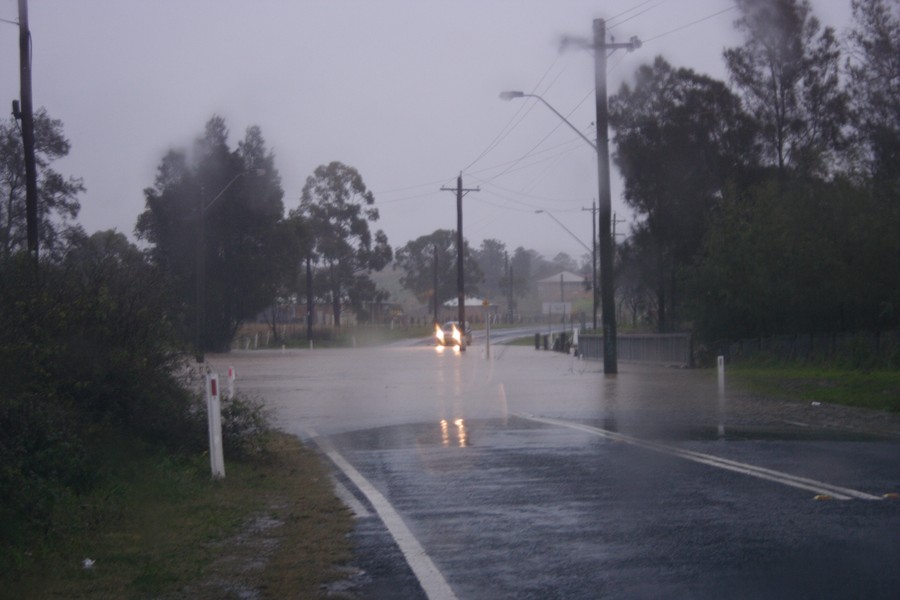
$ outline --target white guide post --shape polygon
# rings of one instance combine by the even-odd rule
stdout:
[[[216,479],[225,477],[225,473],[222,438],[221,411],[221,403],[219,395],[218,375],[214,372],[206,375],[206,394],[208,413],[208,422],[210,449],[210,457],[212,477]]]

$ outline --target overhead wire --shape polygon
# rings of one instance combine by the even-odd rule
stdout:
[[[648,43],[677,32],[715,17],[726,13],[735,10],[737,6],[731,6],[727,8],[711,14],[676,28],[642,41],[644,43]]]
[[[645,0],[627,10],[617,14],[609,19],[612,21],[650,4],[652,5],[639,12],[610,26],[611,29],[654,9],[664,4],[667,0]],[[555,127],[527,152],[518,159],[512,162],[508,168],[486,181],[488,183],[504,175],[516,171],[515,167],[523,160],[534,153],[538,147],[539,147],[560,127],[562,123],[558,123]],[[508,132],[504,129],[505,133],[497,136],[490,147],[464,169],[466,171],[479,160],[491,149],[510,133],[511,127]],[[567,118],[584,103],[593,92],[593,88],[585,96],[566,116]],[[547,72],[545,72],[541,79],[535,87],[535,89],[540,86],[540,81],[546,78]],[[522,112],[521,108],[513,117],[510,122],[518,117]],[[532,102],[530,108],[521,116],[524,117],[536,103]],[[613,64],[613,71],[623,59],[620,58],[614,66]],[[534,184],[528,187],[533,188]],[[518,122],[522,122],[520,117]]]
[[[531,107],[520,106],[516,112],[481,153],[462,170],[465,171],[470,168],[496,147],[521,121],[520,114],[530,112]],[[534,93],[557,63],[561,55],[557,54],[553,61],[535,85],[531,93]],[[552,86],[562,73],[560,72],[554,79],[548,88]]]
[[[624,11],[606,19],[608,27],[615,27],[615,25],[611,25],[612,22],[621,17],[647,4],[659,1],[660,0],[646,0]]]
[[[500,188],[493,181],[507,174],[534,167],[542,163],[551,162],[545,169],[575,149],[571,148],[542,159],[522,164],[527,159],[541,153],[565,146],[570,142],[542,150],[538,150],[563,123],[559,123],[528,151],[515,160],[474,171],[469,170],[492,151],[518,126],[534,107],[536,103],[532,102],[519,108],[484,149],[461,171],[479,181],[481,185],[493,185]],[[665,4],[666,0],[646,0],[608,19],[608,29],[612,29],[651,11]],[[734,10],[736,6],[731,6],[641,41],[646,44],[675,33]],[[418,189],[447,182],[442,180],[376,192],[382,195]],[[437,196],[436,191],[386,200],[380,200],[378,204],[387,204]],[[557,55],[532,88],[532,93],[537,92],[559,61],[559,55]],[[552,88],[564,71],[563,68],[539,93],[545,93]],[[505,165],[502,171],[486,179],[477,175]],[[567,118],[584,103],[594,90],[591,90],[566,116]],[[613,72],[624,61],[625,53],[608,69]],[[531,196],[528,192],[516,191],[518,195]],[[536,181],[526,187],[533,190]],[[634,14],[629,14],[643,7],[647,7]]]
[[[635,14],[612,25],[607,27],[608,30],[621,26],[621,25],[638,17],[665,4],[666,0],[661,0],[657,3]],[[650,2],[645,2],[640,5],[647,4]]]
[[[512,162],[509,167],[491,178],[490,181],[504,175],[510,171],[523,160],[531,155],[539,147],[558,129],[563,125],[563,121],[561,119],[551,130],[524,154]],[[591,91],[565,115],[566,119],[585,102],[592,92]],[[532,102],[534,105],[536,102]]]
[[[531,154],[528,158],[536,159],[521,167],[517,168],[508,169],[508,172],[513,172],[542,163],[555,160],[560,156],[567,154],[578,148],[583,147],[579,144],[576,144],[577,139],[571,139],[566,142],[537,151]],[[464,172],[468,175],[473,176],[481,174],[483,175],[482,181],[490,181],[500,175],[490,177],[489,172],[509,166],[522,161],[522,156],[515,159],[477,170]],[[541,158],[535,158],[543,154],[550,154]]]

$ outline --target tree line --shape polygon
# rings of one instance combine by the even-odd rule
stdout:
[[[737,0],[740,16],[734,25],[744,38],[742,45],[724,51],[729,83],[669,64],[662,56],[639,68],[634,78],[610,98],[610,122],[615,135],[615,162],[625,178],[625,200],[638,216],[630,238],[620,247],[617,259],[618,300],[637,321],[641,315],[661,332],[689,328],[707,339],[730,339],[782,333],[897,329],[900,317],[900,151],[900,3],[896,0],[852,0],[853,24],[842,43],[833,28],[822,27],[806,0]]]
[[[739,0],[736,24],[744,43],[723,53],[730,81],[720,81],[658,57],[640,68],[609,100],[615,162],[624,177],[624,199],[637,215],[629,238],[617,248],[615,281],[620,318],[663,331],[689,328],[710,339],[808,331],[897,328],[900,317],[898,172],[900,163],[899,0],[852,0],[853,24],[842,40],[831,27],[822,27],[806,0]],[[401,283],[426,306],[455,297],[456,250],[451,230],[439,229],[393,250],[382,230],[373,230],[380,214],[358,170],[337,161],[321,165],[308,177],[295,207],[285,207],[280,177],[259,127],[249,127],[235,149],[230,147],[225,119],[213,116],[191,149],[172,149],[162,159],[135,228],[146,264],[163,273],[172,298],[170,318],[180,340],[199,350],[225,350],[240,324],[279,303],[329,304],[338,327],[347,306],[364,317],[363,303],[389,298],[372,280],[371,273],[392,264],[403,272]],[[86,235],[76,223],[83,181],[56,173],[52,163],[70,151],[60,123],[42,110],[35,115],[40,202],[39,230],[43,261],[61,265],[74,240]],[[523,247],[509,253],[501,240],[485,240],[477,250],[465,246],[467,290],[506,305],[510,312],[547,265],[589,273],[587,259],[580,265],[565,255],[550,261]],[[24,181],[18,129],[11,120],[0,125],[0,179],[4,200],[0,207],[0,252],[5,263],[25,246]]]

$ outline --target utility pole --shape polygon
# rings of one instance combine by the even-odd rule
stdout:
[[[307,312],[306,316],[307,340],[312,345],[313,334],[314,314],[313,274],[312,269],[312,249],[309,248],[306,258],[306,306]]]
[[[591,288],[592,294],[592,329],[596,332],[597,326],[597,246],[597,239],[596,230],[597,224],[596,215],[597,211],[596,202],[592,202],[592,206],[590,209],[582,208],[582,211],[591,211],[592,231],[592,284]]]
[[[196,305],[195,324],[196,362],[204,363],[205,321],[205,230],[204,215],[205,189],[201,184],[198,199],[198,220],[196,240],[196,274],[195,289]]]
[[[433,318],[435,326],[439,325],[438,316],[438,249],[437,244],[433,244],[433,256],[434,254],[433,266]]]
[[[18,0],[20,67],[20,90],[21,110],[17,112],[14,104],[15,117],[21,119],[26,177],[26,213],[27,247],[29,253],[37,264],[39,246],[38,247],[37,196],[35,148],[31,75],[31,39],[28,22],[28,11],[27,0]]]
[[[615,246],[617,236],[624,235],[620,233],[616,233],[617,225],[619,223],[624,223],[627,221],[624,219],[618,219],[615,212],[613,213],[612,220],[612,235],[613,243]]]
[[[508,252],[504,252],[505,256],[506,288],[507,287],[506,293],[507,299],[507,322],[512,324],[513,318],[513,310],[512,303],[513,291],[512,274]]]
[[[441,191],[455,191],[457,199],[457,275],[458,301],[458,320],[460,325],[463,341],[460,347],[461,351],[465,349],[465,302],[464,279],[464,257],[463,234],[463,221],[462,200],[464,195],[469,192],[476,191],[480,191],[480,188],[463,188],[461,171],[457,180],[457,188],[452,188],[442,187]]]
[[[607,68],[607,51],[625,48],[631,51],[641,46],[641,42],[634,36],[628,43],[607,43],[605,20],[596,18],[593,22],[593,46],[595,61],[595,83],[597,151],[599,183],[599,204],[600,278],[604,348],[604,374],[617,374],[617,348],[613,269],[614,263],[611,224],[611,206],[610,173],[608,138],[608,114],[606,74]]]

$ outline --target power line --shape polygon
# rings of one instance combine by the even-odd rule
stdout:
[[[522,106],[510,119],[481,153],[462,170],[465,171],[469,169],[497,146],[507,136],[511,133],[522,119],[519,117],[518,122],[514,122],[524,110],[526,114],[522,114],[522,118],[533,108]],[[551,64],[540,78],[535,86],[533,91],[538,88],[559,60],[560,56],[558,54]],[[552,86],[563,72],[559,72],[548,88]]]
[[[642,11],[627,18],[620,21],[610,28],[615,28],[648,12],[660,6],[665,3],[665,0],[659,1],[659,3],[649,7]],[[647,4],[648,2],[642,3]]]
[[[554,154],[540,158],[534,158],[537,154],[524,158],[531,159],[527,163],[516,166],[523,161],[523,157],[489,168],[467,173],[472,176],[478,178],[475,174],[480,173],[484,173],[510,165],[512,165],[496,175],[484,174],[480,180],[489,184],[501,176],[532,168],[543,163],[551,163],[556,161],[560,158],[576,151],[580,150],[579,145],[575,144],[574,140],[564,144],[567,148]]]
[[[730,7],[706,16],[684,25],[645,40],[642,40],[645,44],[682,30],[736,9],[735,5]]]
[[[380,194],[389,194],[399,192],[407,191],[415,189],[429,187],[446,182],[446,178],[443,179],[432,181],[421,184],[408,186],[386,190],[374,191],[373,192],[376,196]]]
[[[647,4],[658,1],[659,0],[646,0],[622,12],[607,19],[607,23],[615,20]],[[607,27],[612,28],[616,26],[615,24]]]
[[[530,205],[526,203],[520,203],[529,208],[520,208],[507,205],[503,205],[488,201],[482,197],[478,197],[475,201],[480,204],[484,204],[507,211],[512,211],[526,213],[532,213],[537,206],[535,205]],[[505,200],[516,203],[516,201],[499,195],[493,192],[487,192],[503,200]]]
[[[560,128],[563,123],[568,121],[562,120],[555,126],[528,151],[518,159],[512,162],[511,166],[488,180],[491,181],[511,171],[513,167],[523,160],[528,157],[550,137],[556,130]],[[586,101],[594,92],[589,90],[588,94],[565,115],[566,119]]]
[[[484,192],[511,203],[518,205],[527,207],[532,210],[535,209],[545,209],[548,203],[556,204],[565,201],[561,199],[530,196],[529,197],[543,202],[541,204],[537,204],[523,200],[519,198],[514,198],[498,192],[494,190],[482,190]],[[502,188],[497,188],[503,191],[518,196],[524,195],[515,191]],[[553,212],[570,212],[569,210],[561,209],[555,207]]]

